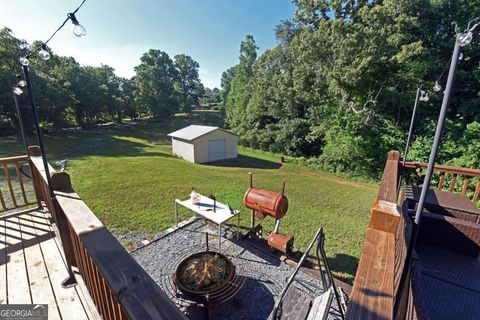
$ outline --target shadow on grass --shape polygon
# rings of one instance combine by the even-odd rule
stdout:
[[[277,169],[281,168],[282,164],[271,161],[261,159],[243,155],[239,155],[238,158],[224,160],[207,163],[205,165],[209,166],[230,167],[244,168],[265,169]]]
[[[191,124],[196,124],[218,126],[223,126],[222,114],[218,112],[199,112],[195,111],[189,114],[178,114],[171,118],[163,120],[147,119],[141,119],[130,122],[97,129],[59,132],[48,134],[44,134],[45,146],[49,160],[70,159],[77,159],[92,156],[106,156],[110,157],[123,156],[158,156],[173,157],[169,153],[146,151],[145,148],[160,144],[170,143],[169,133]],[[26,153],[23,146],[20,136],[1,137],[0,152],[0,157],[16,156]],[[27,140],[28,145],[37,145],[35,136],[28,135]]]
[[[335,277],[351,285],[353,284],[352,278],[356,277],[355,276],[359,261],[360,260],[356,257],[345,254],[335,254],[335,257],[328,259],[329,265],[332,271],[336,273]],[[338,274],[347,274],[349,277],[345,277]]]
[[[353,280],[352,280],[355,276],[359,261],[359,259],[355,257],[345,254],[336,254],[334,258],[328,258],[328,264],[331,270],[334,274],[334,278],[342,281],[350,285],[353,285]],[[308,257],[305,261],[303,266],[313,269],[318,268],[318,265],[313,248]],[[296,251],[289,257],[293,260],[297,262],[299,261],[304,252],[302,251]]]

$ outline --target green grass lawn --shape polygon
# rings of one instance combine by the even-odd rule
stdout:
[[[149,237],[172,225],[174,220],[174,198],[188,195],[193,185],[204,195],[214,194],[219,201],[229,204],[242,211],[242,226],[246,227],[249,222],[249,212],[242,205],[243,195],[248,186],[248,172],[254,172],[254,186],[279,191],[282,179],[286,179],[286,193],[290,205],[288,213],[281,223],[280,232],[295,236],[295,248],[300,251],[304,250],[318,227],[323,226],[326,232],[326,249],[334,275],[351,283],[354,277],[368,222],[370,208],[376,194],[376,184],[354,182],[298,165],[288,163],[282,164],[278,163],[279,156],[245,148],[239,148],[240,158],[210,165],[193,164],[172,156],[170,144],[165,134],[191,123],[216,125],[221,123],[220,115],[215,112],[196,112],[191,115],[178,115],[168,123],[145,120],[126,126],[108,129],[75,132],[46,138],[45,143],[49,160],[70,159],[68,171],[71,175],[74,188],[109,229],[117,233],[140,232]],[[20,138],[11,137],[0,140],[0,157],[24,154]],[[266,233],[273,229],[272,218],[263,223]],[[184,219],[189,215],[185,211]]]

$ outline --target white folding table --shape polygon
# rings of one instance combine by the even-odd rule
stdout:
[[[214,209],[214,200],[207,197],[199,194],[200,200],[197,204],[193,204],[189,196],[184,198],[175,199],[175,214],[176,224],[178,227],[178,204],[194,212],[204,218],[214,223],[218,224],[219,231],[218,236],[219,242],[218,244],[219,248],[219,252],[221,252],[221,240],[222,224],[233,217],[237,216],[237,241],[240,233],[240,211],[234,209],[230,210],[228,206],[224,204],[217,201],[216,200]]]

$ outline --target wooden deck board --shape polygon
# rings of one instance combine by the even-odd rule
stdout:
[[[83,306],[88,319],[101,319],[101,318],[96,309],[90,296],[86,296],[85,292],[79,286],[75,286],[75,289],[80,298],[80,300]],[[35,214],[39,219],[35,223],[36,225],[40,224],[41,226],[43,223],[43,228],[47,228],[50,232],[54,233],[53,227],[49,224],[45,224],[42,219],[49,220],[49,215],[44,212],[40,212]],[[61,248],[61,244],[58,238],[54,236],[55,244],[56,244],[66,269],[67,267],[65,256],[63,251]],[[77,280],[83,281],[81,275]]]
[[[44,260],[39,241],[40,236],[51,234],[48,230],[44,231],[44,229],[37,229],[31,220],[30,221],[22,220],[22,229],[35,234],[36,236],[25,234],[23,237],[24,241],[33,241],[32,245],[24,248],[30,282],[29,284],[33,303],[38,304],[48,304],[49,319],[61,319],[60,315],[52,289],[52,286],[49,280],[49,277]]]
[[[7,282],[8,304],[32,304],[30,293],[27,270],[25,264],[25,258],[23,249],[22,236],[20,226],[14,221],[18,220],[13,216],[4,219],[5,224],[7,253]]]
[[[49,219],[43,211],[32,210],[0,218],[0,304],[11,303],[34,303],[49,304],[49,319],[90,319],[95,318],[89,310],[85,311],[85,298],[76,287],[65,289],[61,287],[61,283],[68,275],[60,243],[56,239]]]
[[[88,319],[82,304],[75,288],[62,288],[61,283],[69,276],[61,254],[53,238],[40,243],[43,253],[47,252],[49,254],[44,255],[46,267],[47,268],[52,286],[61,315],[63,319]],[[36,227],[36,221],[42,222],[45,221],[45,216],[43,212],[35,211],[30,215],[33,223]]]

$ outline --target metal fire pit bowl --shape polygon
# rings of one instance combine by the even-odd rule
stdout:
[[[184,259],[178,266],[175,273],[175,283],[177,287],[181,292],[190,297],[195,299],[196,298],[202,297],[214,294],[220,291],[230,284],[231,284],[235,277],[235,267],[229,259],[224,255],[218,252],[204,251],[202,252],[195,253]],[[187,281],[187,276],[184,274],[189,272],[188,268],[192,266],[197,261],[205,261],[206,257],[211,258],[217,257],[216,261],[222,266],[220,271],[217,270],[217,274],[220,273],[220,279],[214,282],[205,284],[200,287],[199,288],[197,283],[192,283],[192,281]]]

